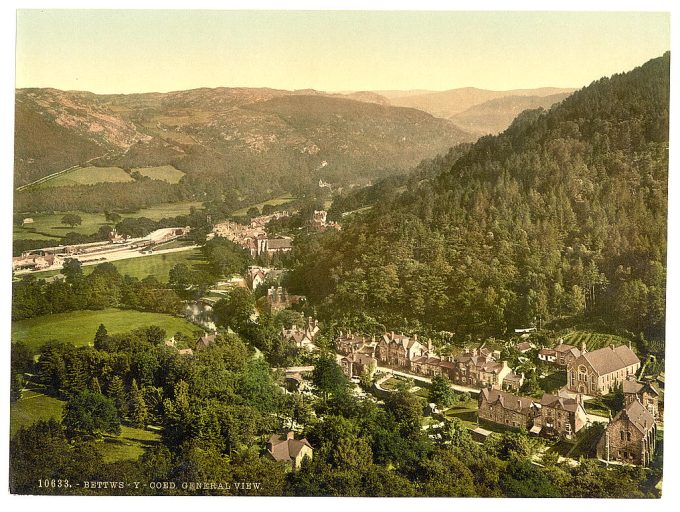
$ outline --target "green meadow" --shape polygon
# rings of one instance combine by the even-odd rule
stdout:
[[[172,184],[178,183],[184,175],[185,173],[169,165],[165,165],[161,166],[151,167],[133,168],[132,172],[138,172],[143,176],[145,176],[155,180],[165,181]]]
[[[103,213],[90,213],[79,211],[72,211],[68,212],[57,212],[50,214],[26,214],[26,218],[32,218],[34,223],[14,227],[13,238],[18,239],[52,240],[57,244],[59,238],[70,232],[75,232],[87,235],[96,233],[101,226],[108,225]],[[157,221],[163,218],[169,218],[189,214],[191,207],[199,209],[203,206],[201,202],[179,202],[177,203],[165,203],[131,212],[119,212],[122,218],[145,217]],[[67,213],[72,213],[81,217],[83,223],[72,228],[61,223],[61,219]]]
[[[106,435],[95,441],[97,448],[102,455],[105,463],[127,460],[135,460],[143,453],[145,448],[160,442],[160,435],[154,431],[121,425],[121,434],[117,436]],[[58,421],[62,418],[64,407],[66,402],[40,393],[33,390],[23,390],[21,399],[10,405],[10,436],[14,435],[21,427],[27,427],[38,421],[52,418]]]
[[[109,334],[124,333],[140,327],[155,325],[165,330],[168,335],[180,332],[191,336],[200,329],[184,319],[164,314],[111,308],[99,311],[77,311],[48,315],[12,322],[12,331],[11,338],[13,342],[24,342],[31,350],[36,351],[46,342],[52,340],[58,340],[72,343],[77,346],[82,346],[92,344],[99,324],[104,324]]]

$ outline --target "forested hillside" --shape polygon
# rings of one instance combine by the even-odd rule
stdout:
[[[510,329],[572,316],[593,317],[648,337],[664,336],[665,302],[669,78],[669,53],[627,73],[604,78],[573,94],[549,112],[539,109],[522,113],[502,135],[484,137],[454,163],[442,158],[436,179],[411,179],[403,194],[386,194],[367,214],[349,218],[341,231],[299,241],[295,250],[296,268],[290,285],[310,298],[321,313],[350,316],[363,312],[388,326],[410,328],[421,326],[473,335],[498,335]]]

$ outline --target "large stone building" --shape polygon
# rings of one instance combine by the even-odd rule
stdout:
[[[653,458],[656,446],[656,426],[653,415],[637,400],[630,402],[610,421],[597,446],[597,457],[607,461],[616,461],[622,463],[647,466]]]
[[[305,438],[297,441],[294,437],[294,432],[290,431],[284,434],[275,434],[271,436],[267,444],[267,455],[272,459],[276,461],[289,463],[293,471],[298,469],[305,456],[312,460],[313,454],[313,449],[311,445]]]
[[[640,361],[630,347],[623,345],[616,347],[612,345],[592,352],[585,352],[567,364],[567,389],[572,392],[590,395],[603,395],[612,391],[629,377],[637,372],[640,366]]]
[[[659,392],[650,383],[637,381],[631,374],[628,379],[623,382],[623,391],[626,405],[633,401],[637,400],[653,415],[655,419],[658,419],[660,415],[659,410]]]
[[[479,419],[511,427],[518,428],[522,427],[530,429],[533,425],[537,409],[534,402],[531,398],[519,396],[500,390],[487,388],[482,390],[479,395],[478,402],[478,415]]]

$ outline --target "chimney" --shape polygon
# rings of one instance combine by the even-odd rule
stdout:
[[[394,331],[391,331],[391,339],[394,340],[395,335]]]
[[[613,343],[612,342],[609,346],[610,349],[613,350],[614,350],[615,347]]]
[[[427,346],[428,352],[431,352],[432,350],[432,342],[431,338],[428,338],[428,342]]]
[[[580,348],[581,354],[585,354],[587,352],[586,345],[585,341],[582,341],[580,345]]]
[[[517,406],[518,410],[521,410],[522,406],[521,399],[518,398],[517,401]]]
[[[294,439],[294,432],[292,431],[288,431],[286,435],[287,440],[291,440]]]
[[[416,334],[414,334],[414,341],[417,341],[418,337],[418,335]]]

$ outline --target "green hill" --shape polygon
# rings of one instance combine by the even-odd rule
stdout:
[[[601,79],[568,97],[548,112],[542,109],[523,112],[501,135],[483,137],[459,158],[440,159],[430,163],[432,179],[421,173],[412,176],[403,193],[385,193],[366,214],[350,217],[340,231],[297,243],[295,258],[298,262],[288,287],[306,295],[311,302],[328,316],[366,314],[382,324],[411,330],[420,326],[467,335],[499,335],[513,328],[567,316],[597,317],[633,333],[664,337],[668,155],[669,53],[629,72]]]

